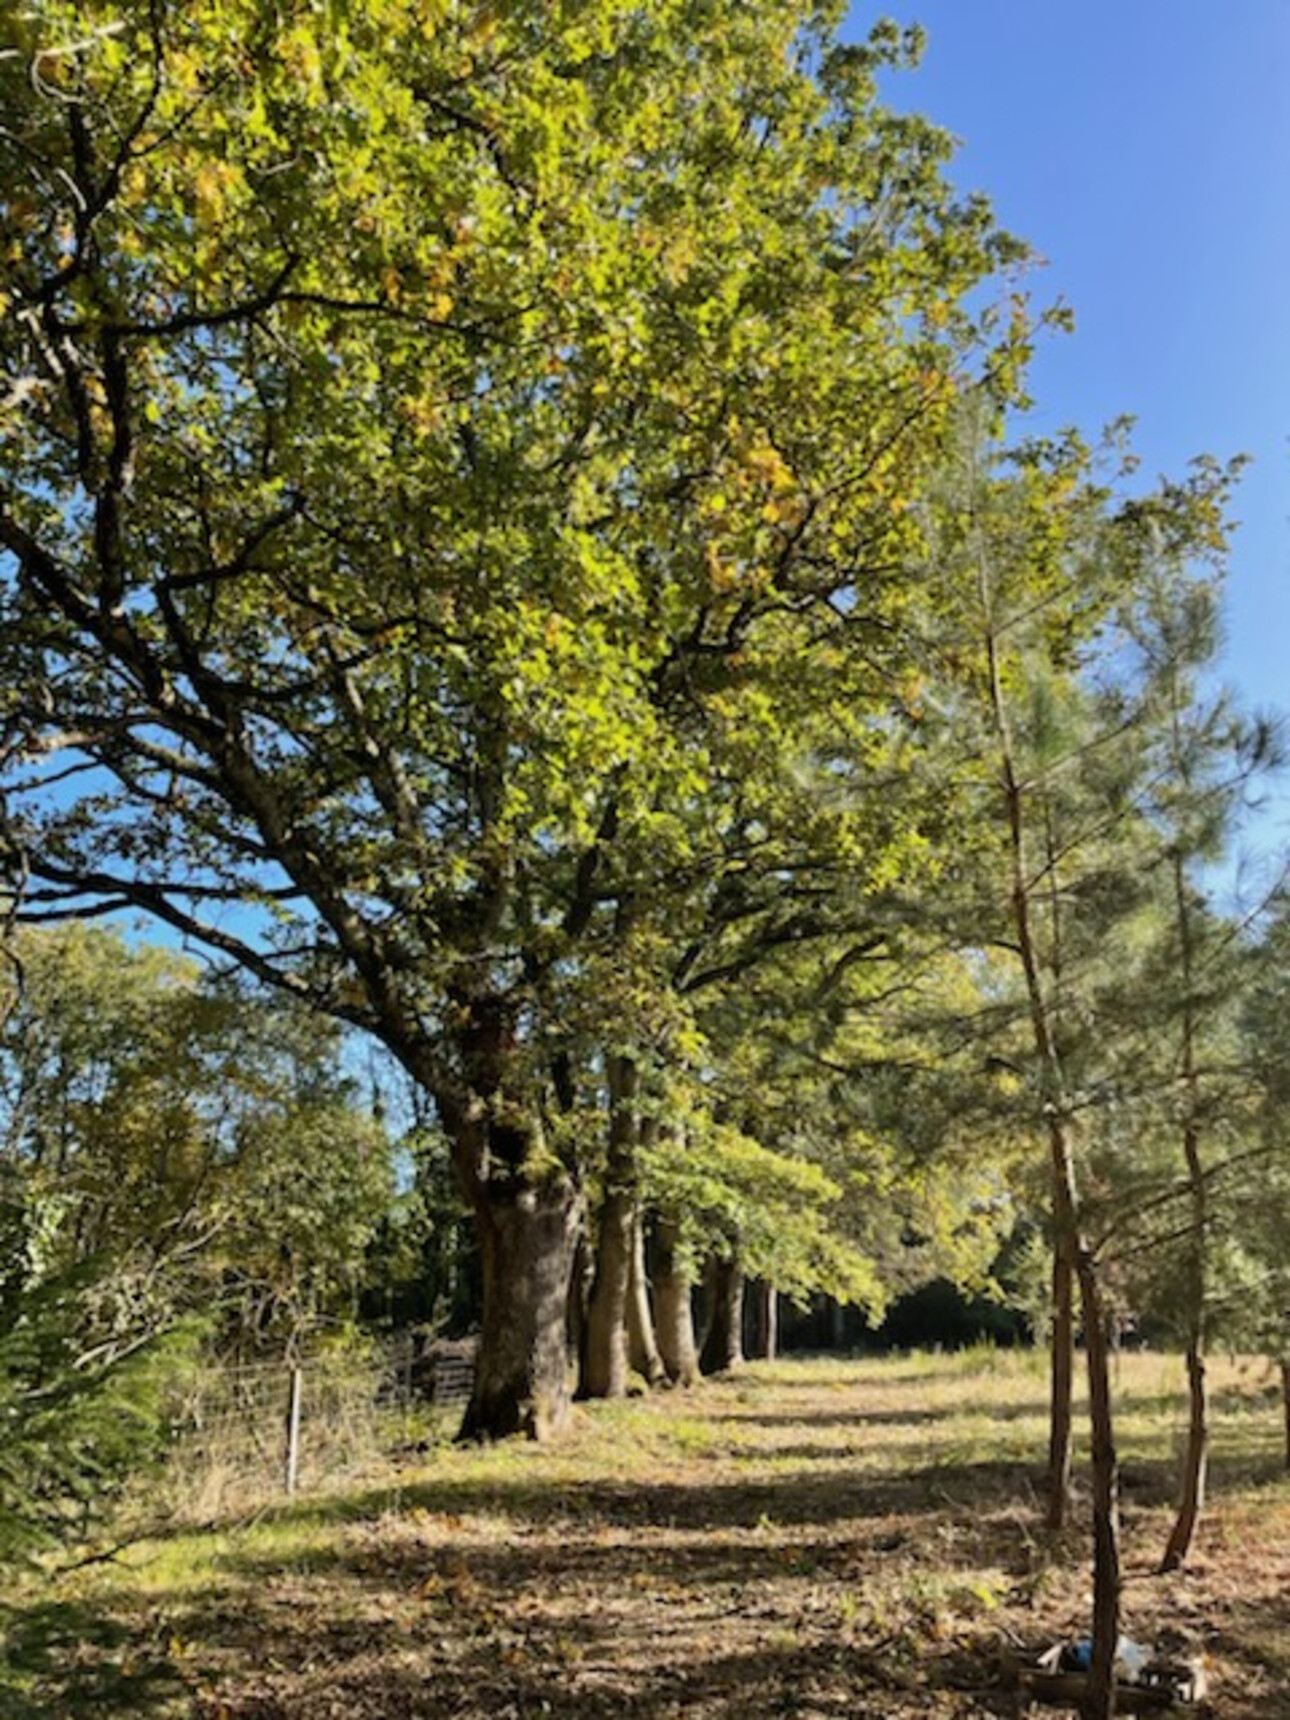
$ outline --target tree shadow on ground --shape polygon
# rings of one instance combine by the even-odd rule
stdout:
[[[704,1418],[715,1427],[725,1425],[745,1427],[759,1425],[767,1428],[805,1426],[821,1428],[926,1426],[951,1421],[951,1414],[943,1408],[904,1411],[866,1410],[818,1413],[806,1408],[798,1412],[763,1410],[753,1405]],[[1044,1419],[1044,1407],[1031,1401],[1001,1402],[992,1399],[988,1404],[983,1404],[978,1413],[993,1420]]]
[[[222,1720],[367,1720],[483,1720],[631,1716],[659,1720],[692,1714],[708,1720],[958,1713],[958,1697],[904,1710],[896,1702],[911,1678],[935,1678],[933,1661],[877,1617],[841,1628],[836,1599],[872,1579],[898,1586],[933,1560],[939,1582],[970,1584],[981,1566],[1024,1574],[1031,1558],[1026,1512],[1016,1509],[1023,1471],[1010,1464],[977,1464],[883,1478],[834,1473],[689,1486],[671,1482],[570,1484],[430,1479],[391,1494],[376,1490],[332,1514],[309,1505],[281,1515],[282,1527],[336,1524],[342,1531],[324,1545],[234,1543],[218,1560],[218,1577],[197,1596],[171,1597],[162,1617],[126,1594],[101,1606],[37,1605],[15,1620],[14,1659],[29,1689],[4,1712],[7,1720],[79,1719],[90,1714],[217,1716]],[[949,1477],[963,1497],[958,1509],[940,1484]],[[166,1656],[171,1639],[185,1644],[179,1665]]]
[[[996,1605],[1033,1627],[1035,1597],[1063,1630],[1072,1595],[1078,1611],[1083,1527],[1062,1545],[1047,1545],[1038,1524],[1042,1473],[1036,1461],[986,1461],[915,1441],[890,1457],[828,1445],[826,1431],[864,1418],[776,1413],[763,1418],[774,1428],[816,1424],[822,1438],[741,1453],[725,1472],[694,1465],[630,1479],[475,1474],[424,1467],[397,1485],[311,1500],[260,1515],[259,1529],[211,1555],[215,1575],[200,1591],[149,1602],[127,1588],[89,1603],[39,1602],[9,1620],[8,1674],[0,1673],[0,1711],[7,1720],[88,1720],[89,1715],[164,1720],[593,1720],[779,1720],[951,1720],[1010,1710],[995,1661]],[[1218,1621],[1217,1642],[1262,1704],[1221,1708],[1235,1720],[1286,1716],[1281,1687],[1290,1674],[1285,1608],[1243,1594]],[[1269,1430],[1244,1429],[1237,1447],[1214,1455],[1215,1493],[1284,1480]],[[1174,1489],[1173,1463],[1136,1457],[1126,1469],[1126,1496],[1147,1541]],[[941,1417],[917,1410],[889,1420],[916,1428]],[[1145,1614],[1164,1604],[1143,1588]]]
[[[1290,1720],[1290,1594],[1283,1593],[1250,1601],[1236,1599],[1218,1612],[1210,1646],[1225,1659],[1231,1669],[1226,1690],[1216,1692],[1220,1712],[1231,1720]]]
[[[705,1417],[711,1425],[784,1427],[803,1424],[819,1428],[924,1426],[950,1422],[971,1409],[938,1407],[906,1410],[862,1409],[817,1412],[808,1407],[791,1411],[760,1407],[755,1401]],[[1181,1383],[1176,1391],[1161,1391],[1148,1394],[1126,1392],[1117,1400],[1117,1414],[1161,1418],[1186,1410],[1185,1386]],[[981,1403],[975,1413],[994,1421],[1046,1421],[1047,1407],[1032,1396],[1003,1400],[992,1397]],[[1212,1394],[1209,1412],[1214,1423],[1221,1424],[1225,1418],[1237,1421],[1270,1401],[1272,1392],[1250,1392],[1237,1389]]]
[[[591,1521],[608,1528],[681,1527],[695,1530],[756,1529],[768,1519],[779,1525],[832,1525],[842,1518],[889,1518],[895,1515],[925,1515],[930,1495],[939,1508],[951,1487],[975,1509],[1031,1497],[1035,1468],[1030,1463],[1006,1461],[932,1463],[894,1475],[870,1473],[839,1459],[837,1449],[809,1447],[810,1454],[833,1458],[831,1471],[791,1469],[771,1476],[755,1473],[733,1478],[704,1476],[692,1482],[599,1480],[574,1482],[463,1478],[420,1474],[394,1489],[381,1488],[290,1508],[280,1515],[299,1522],[317,1524],[374,1517],[392,1509],[453,1515],[482,1512],[534,1527]]]
[[[912,1641],[909,1629],[840,1631],[834,1618],[765,1601],[767,1580],[786,1576],[772,1549],[701,1550],[700,1566],[624,1556],[624,1548],[564,1547],[528,1551],[497,1545],[428,1559],[415,1548],[360,1551],[334,1562],[312,1605],[302,1603],[298,1588],[276,1595],[253,1559],[241,1573],[249,1583],[220,1603],[198,1602],[170,1611],[169,1626],[191,1642],[188,1713],[228,1720],[360,1720],[526,1720],[545,1715],[592,1720],[624,1715],[653,1720],[693,1714],[707,1720],[778,1720],[787,1715],[833,1720],[920,1715],[980,1715],[994,1688],[994,1661],[988,1649],[949,1657],[931,1641]],[[102,1711],[143,1716],[159,1711],[169,1691],[145,1684],[117,1691],[66,1669],[41,1681],[42,1701],[20,1716],[80,1716]],[[666,1596],[675,1585],[697,1577],[710,1589],[680,1628],[671,1627]]]
[[[606,1528],[678,1527],[702,1531],[757,1528],[769,1521],[781,1526],[831,1525],[843,1520],[925,1515],[930,1510],[1040,1509],[1045,1475],[1040,1457],[979,1462],[924,1447],[920,1466],[895,1473],[875,1472],[823,1442],[805,1443],[753,1455],[784,1466],[776,1472],[717,1477],[704,1473],[692,1482],[578,1481],[489,1478],[485,1480],[419,1472],[396,1486],[322,1498],[265,1515],[265,1519],[312,1525],[369,1520],[391,1511],[421,1511],[450,1515],[482,1512],[532,1527],[593,1522]],[[1216,1450],[1210,1458],[1209,1485],[1214,1497],[1283,1484],[1286,1474],[1273,1440],[1234,1450]],[[1175,1494],[1177,1470],[1173,1460],[1134,1457],[1123,1464],[1122,1487],[1138,1504],[1167,1505]],[[1076,1486],[1083,1484],[1083,1470],[1077,1465]]]
[[[20,1608],[5,1608],[0,1617],[3,1624],[3,1645],[0,1651],[0,1713],[8,1720],[78,1720],[81,1716],[146,1714],[175,1694],[178,1687],[173,1664],[127,1620],[85,1602],[45,1600]]]
[[[1274,1488],[1285,1482],[1284,1464],[1268,1443],[1253,1443],[1248,1447],[1210,1452],[1206,1492],[1212,1500]],[[1131,1455],[1122,1462],[1120,1481],[1121,1493],[1143,1508],[1163,1507],[1174,1503],[1178,1490],[1179,1464],[1173,1460],[1149,1459]]]

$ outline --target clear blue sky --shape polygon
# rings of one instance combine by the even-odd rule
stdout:
[[[1236,500],[1237,532],[1230,566],[1224,677],[1255,707],[1290,706],[1290,0],[1087,0],[1063,6],[1048,0],[889,0],[852,5],[848,34],[861,37],[878,16],[923,24],[929,35],[923,65],[884,87],[891,105],[924,113],[961,139],[954,181],[991,197],[1000,221],[1045,259],[1028,283],[1038,303],[1062,297],[1075,312],[1076,333],[1047,341],[1031,374],[1042,426],[1076,424],[1090,436],[1121,412],[1135,415],[1144,475],[1179,471],[1194,453],[1255,456]],[[1290,844],[1290,782],[1257,826],[1260,846]]]

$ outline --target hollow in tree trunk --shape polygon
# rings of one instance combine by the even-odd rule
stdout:
[[[742,1329],[744,1274],[737,1261],[717,1259],[713,1276],[712,1318],[700,1358],[700,1370],[706,1375],[732,1371],[743,1364]]]
[[[682,1268],[679,1241],[679,1227],[675,1221],[660,1216],[653,1233],[654,1271],[652,1281],[654,1297],[655,1328],[660,1354],[669,1379],[675,1384],[688,1387],[696,1383],[700,1377],[693,1321],[692,1288],[689,1276]]]

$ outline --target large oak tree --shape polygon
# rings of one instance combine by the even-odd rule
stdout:
[[[489,1435],[558,1424],[566,1402],[563,1315],[580,1192],[575,1070],[629,884],[648,895],[696,888],[695,822],[777,688],[852,696],[886,684],[914,526],[907,502],[936,451],[965,367],[1009,385],[1009,341],[983,357],[963,298],[1008,252],[979,202],[956,203],[943,182],[944,134],[877,105],[874,73],[909,48],[889,29],[864,46],[838,45],[839,4],[456,4],[451,0],[40,1],[0,19],[0,590],[2,833],[13,908],[31,919],[128,907],[381,1040],[437,1105],[478,1230],[485,1282],[484,1340],[467,1429]]]

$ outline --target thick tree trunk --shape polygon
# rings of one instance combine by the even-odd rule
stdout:
[[[625,1395],[627,1383],[626,1313],[631,1262],[632,1200],[625,1192],[607,1195],[600,1212],[594,1281],[587,1309],[578,1391],[581,1398],[615,1398]]]
[[[833,1298],[829,1301],[829,1324],[830,1346],[833,1351],[841,1351],[845,1344],[845,1310],[842,1304]]]
[[[611,1108],[605,1196],[599,1217],[595,1277],[588,1306],[579,1393],[582,1398],[616,1398],[626,1394],[628,1367],[626,1325],[636,1201],[636,1066],[627,1058],[611,1057],[606,1061]]]
[[[731,1371],[741,1366],[744,1359],[742,1351],[742,1330],[744,1274],[737,1260],[717,1260],[714,1274],[712,1319],[700,1358],[700,1367],[703,1374],[709,1375]]]
[[[1058,1238],[1053,1257],[1050,1351],[1050,1429],[1047,1480],[1047,1527],[1055,1533],[1064,1529],[1068,1518],[1071,1486],[1074,1354],[1074,1275],[1068,1238]]]
[[[667,1375],[656,1338],[649,1296],[649,1285],[645,1261],[644,1228],[638,1207],[633,1219],[630,1273],[627,1304],[627,1347],[629,1367],[653,1389],[666,1383]]]
[[[566,1338],[571,1269],[584,1211],[580,1192],[569,1172],[552,1164],[543,1137],[541,1112],[517,1054],[514,1007],[509,1000],[479,993],[464,995],[456,1045],[461,1067],[460,1080],[435,1087],[435,1102],[452,1147],[453,1169],[473,1215],[479,1251],[483,1306],[474,1385],[459,1438],[485,1440],[519,1433],[540,1440],[558,1431],[569,1415],[569,1374]]]
[[[486,1185],[476,1198],[475,1207],[483,1273],[484,1307],[474,1386],[461,1431],[461,1439],[495,1439],[518,1433],[540,1440],[560,1430],[569,1410],[566,1319],[570,1275],[580,1219],[578,1196],[565,1177],[530,1184]]]
[[[688,1387],[698,1382],[700,1375],[693,1321],[691,1280],[681,1267],[679,1253],[679,1228],[674,1221],[660,1217],[654,1231],[655,1271],[653,1277],[655,1327],[660,1354],[669,1379],[675,1384]]]
[[[753,1287],[752,1298],[752,1339],[750,1349],[751,1356],[756,1359],[774,1360],[777,1353],[778,1319],[778,1292],[773,1284],[765,1280],[758,1280]]]

